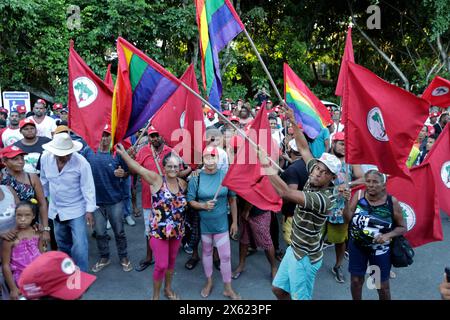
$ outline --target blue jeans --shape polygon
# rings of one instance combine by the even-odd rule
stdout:
[[[120,260],[127,257],[127,241],[124,229],[123,218],[123,202],[122,201],[111,205],[100,205],[98,209],[94,213],[96,240],[99,253],[101,258],[109,259],[110,256],[109,243],[107,235],[107,220],[109,220],[114,234],[119,257]]]
[[[131,192],[131,176],[130,176],[122,181],[123,202],[124,212],[123,217],[125,217],[130,216],[132,211]]]
[[[75,263],[80,269],[82,271],[87,272],[89,263],[88,258],[88,245],[86,216],[84,215],[77,218],[59,222],[54,219],[54,231],[55,237],[59,250],[71,256]]]

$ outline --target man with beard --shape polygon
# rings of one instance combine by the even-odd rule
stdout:
[[[162,167],[164,167],[162,163],[165,156],[170,153],[175,153],[172,148],[166,145],[156,129],[151,125],[148,130],[149,144],[141,149],[136,155],[136,160],[140,165],[149,170],[157,173],[163,175]],[[144,181],[142,181],[142,207],[144,216],[146,241],[147,245],[147,251],[146,258],[140,261],[135,270],[139,272],[144,270],[153,263],[152,258],[152,252],[149,243],[149,233],[150,229],[148,224],[152,206],[151,205],[151,194],[150,185]],[[180,168],[179,178],[184,178],[188,176],[192,170],[191,168],[182,164],[183,168]]]
[[[3,148],[7,147],[22,139],[23,137],[20,131],[19,126],[19,113],[16,111],[12,111],[10,115],[9,121],[10,123],[9,127],[4,130],[1,134],[1,143]]]
[[[25,172],[39,174],[40,166],[40,159],[42,154],[44,150],[42,145],[47,143],[52,140],[46,137],[41,137],[37,136],[36,125],[32,119],[24,119],[20,121],[19,129],[24,138],[14,143],[14,145],[18,147],[27,153],[24,158],[25,163],[24,170]]]
[[[56,124],[54,119],[46,115],[46,102],[42,99],[38,99],[33,108],[34,115],[30,117],[36,124],[37,136],[49,137],[47,138],[52,139],[52,132],[54,132],[56,128]]]
[[[326,231],[328,242],[335,245],[336,261],[334,266],[331,270],[335,277],[335,280],[339,283],[344,283],[345,281],[342,269],[342,264],[345,254],[346,246],[345,241],[347,240],[348,230],[348,224],[344,224],[343,210],[345,206],[345,199],[338,191],[345,189],[349,176],[352,180],[349,185],[354,186],[364,183],[363,171],[360,165],[347,165],[345,162],[345,153],[344,132],[337,132],[333,137],[331,149],[331,153],[337,157],[341,162],[341,169],[337,174],[333,182],[334,184],[334,190],[333,192],[336,197],[336,201],[335,205],[331,210],[327,218]],[[346,173],[348,169],[350,173]]]

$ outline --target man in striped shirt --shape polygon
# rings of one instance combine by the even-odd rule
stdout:
[[[266,171],[273,186],[279,195],[284,199],[297,204],[293,219],[291,242],[281,263],[272,285],[272,290],[278,299],[292,299],[297,300],[304,299],[308,300],[312,299],[313,289],[316,274],[322,263],[323,254],[322,250],[321,231],[326,221],[328,212],[334,206],[333,186],[332,182],[341,168],[341,162],[337,157],[326,152],[318,159],[313,158],[304,135],[297,126],[292,110],[288,109],[286,113],[294,128],[294,137],[298,148],[307,166],[309,177],[303,191],[290,189],[284,181],[275,173],[275,169],[265,166]],[[258,153],[262,164],[267,163],[264,152],[260,150]]]

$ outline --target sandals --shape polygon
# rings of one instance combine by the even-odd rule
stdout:
[[[124,272],[129,272],[133,270],[132,263],[131,265],[131,261],[128,260],[128,262],[121,262],[122,268]]]
[[[238,294],[233,292],[234,294],[229,295],[225,294],[225,293],[224,291],[223,295],[231,300],[242,300],[242,297]]]
[[[101,258],[92,268],[92,272],[97,273],[99,272],[111,263],[110,259],[109,259],[105,261],[103,263]]]
[[[139,209],[135,209],[137,210],[133,210],[133,213],[134,217],[140,217],[142,215],[142,211]]]
[[[212,285],[210,289],[207,293],[204,287],[203,290],[202,288],[200,295],[204,298],[210,297],[208,296],[211,294],[213,287]]]
[[[237,279],[239,278],[244,271],[239,271],[241,272],[234,272],[232,275],[232,279],[236,280]]]
[[[185,267],[185,268],[189,270],[193,270],[196,266],[200,260],[199,258],[195,259],[196,258],[191,258],[186,262]]]
[[[140,272],[144,270],[155,263],[153,259],[151,261],[147,261],[143,260],[140,261],[138,266],[135,267],[135,271]]]
[[[174,292],[173,292],[169,294],[165,293],[164,296],[169,300],[180,300],[180,297]]]

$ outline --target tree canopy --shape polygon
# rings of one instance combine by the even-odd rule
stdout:
[[[384,79],[419,94],[436,74],[450,78],[450,59],[448,55],[450,42],[450,8],[448,0],[399,1],[313,0],[234,0],[233,3],[282,94],[283,81],[282,64],[286,61],[321,99],[337,101],[334,91],[344,46],[348,23],[354,19],[353,42],[356,62],[368,68]],[[11,0],[0,2],[1,21],[0,26],[0,87],[4,90],[25,90],[53,102],[67,102],[67,67],[69,40],[73,39],[78,53],[99,76],[103,78],[108,64],[112,63],[112,74],[116,72],[115,42],[118,36],[122,36],[177,76],[181,75],[190,63],[194,63],[201,85],[198,34],[193,0],[124,0],[76,1],[80,12],[71,10],[72,2],[65,0]],[[222,96],[232,98],[245,97],[251,100],[259,88],[265,87],[275,94],[247,39],[241,33],[221,54],[221,66],[224,91]],[[372,15],[366,8],[374,4],[380,8],[380,29],[368,29],[367,21]],[[388,60],[397,67],[397,72],[377,50],[385,53]]]

